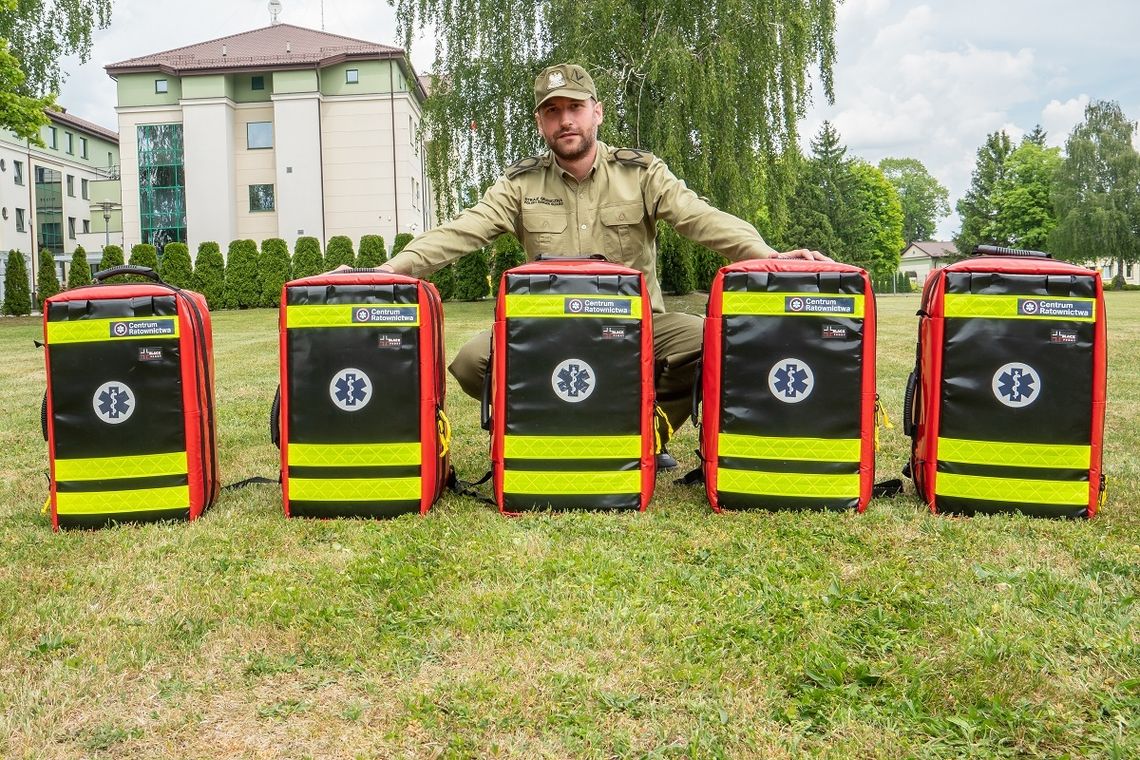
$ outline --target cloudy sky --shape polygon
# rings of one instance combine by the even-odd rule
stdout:
[[[834,105],[826,103],[820,91],[801,128],[805,144],[825,118],[837,127],[851,154],[875,163],[884,156],[917,157],[950,191],[952,203],[967,190],[977,148],[988,133],[1003,128],[1016,139],[1039,123],[1048,131],[1050,144],[1061,145],[1091,99],[1117,100],[1131,119],[1140,119],[1140,80],[1136,68],[1136,37],[1140,29],[1140,4],[1123,0],[933,0],[924,3],[893,0],[847,0],[839,9]],[[269,19],[266,0],[195,0],[185,3],[157,3],[152,0],[114,0],[111,28],[96,33],[91,61],[81,66],[74,59],[64,62],[70,78],[58,99],[71,113],[116,129],[114,85],[102,69],[105,64],[264,26]],[[324,26],[328,31],[396,45],[393,10],[378,0],[323,0]],[[281,21],[314,28],[322,26],[321,0],[284,0]],[[418,39],[412,46],[412,62],[420,73],[429,69],[434,51],[431,39]],[[953,214],[939,224],[939,237],[948,238],[959,226]]]

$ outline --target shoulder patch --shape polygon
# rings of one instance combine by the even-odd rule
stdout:
[[[506,176],[511,179],[519,175],[542,165],[542,155],[524,158],[518,161],[508,167],[505,172]]]
[[[648,168],[655,157],[651,152],[642,149],[626,148],[616,148],[611,153],[609,159],[623,164],[637,166],[643,168]]]

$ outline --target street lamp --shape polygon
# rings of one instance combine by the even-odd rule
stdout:
[[[120,210],[122,207],[121,203],[109,200],[103,200],[98,202],[91,204],[91,210],[98,209],[102,211],[102,216],[105,223],[105,247],[109,245],[109,222],[112,210]]]

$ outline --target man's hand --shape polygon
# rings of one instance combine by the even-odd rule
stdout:
[[[795,249],[793,250],[774,254],[774,258],[783,259],[802,259],[818,261],[834,261],[831,258],[817,251],[806,249]]]

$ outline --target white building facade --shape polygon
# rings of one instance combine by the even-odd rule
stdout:
[[[187,242],[193,255],[200,243],[214,240],[224,251],[231,240],[281,237],[292,247],[299,236],[313,236],[325,244],[331,236],[346,235],[358,246],[361,235],[380,234],[390,248],[398,232],[416,234],[432,226],[431,194],[426,177],[426,159],[419,133],[422,103],[426,95],[402,49],[280,23],[264,28],[106,66],[117,82],[122,161],[124,237],[126,247],[143,241],[160,247],[171,241]]]

